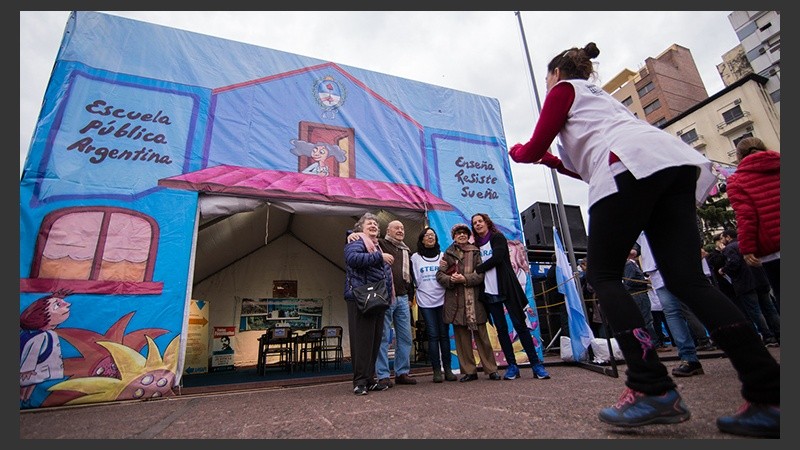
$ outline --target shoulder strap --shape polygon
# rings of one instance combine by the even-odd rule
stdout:
[[[45,346],[41,349],[37,358],[37,363],[42,363],[49,357],[52,352],[53,345],[53,341],[49,334],[43,330],[20,330],[20,355],[29,341],[40,334],[44,333],[45,339]]]

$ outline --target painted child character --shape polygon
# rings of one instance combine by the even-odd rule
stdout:
[[[70,303],[63,299],[72,292],[61,290],[36,300],[20,314],[20,400],[25,402],[29,400],[37,384],[50,380],[58,379],[64,377],[64,367],[60,342],[58,335],[54,330],[57,326],[66,321],[70,314]]]
[[[300,140],[291,140],[290,142],[293,146],[291,153],[298,156],[304,156],[308,157],[313,161],[310,165],[303,169],[301,173],[323,176],[330,176],[330,171],[326,163],[327,158],[333,157],[339,164],[346,160],[345,152],[338,146],[333,144],[318,142],[315,144]]]

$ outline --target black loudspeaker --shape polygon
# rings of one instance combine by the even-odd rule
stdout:
[[[537,202],[522,212],[521,217],[526,246],[530,249],[554,249],[553,226],[557,221],[558,205],[549,203]],[[574,250],[585,252],[588,248],[588,239],[579,205],[565,205],[565,209],[572,243]],[[565,238],[562,233],[562,240]]]

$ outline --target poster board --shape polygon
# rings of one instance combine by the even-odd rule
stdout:
[[[322,299],[318,298],[267,298],[255,299],[243,298],[241,303],[239,331],[265,330],[277,325],[290,326],[295,330],[305,330],[321,327],[323,307]]]
[[[208,358],[209,314],[210,306],[209,302],[200,300],[192,299],[189,306],[189,315],[188,328],[184,374],[199,374],[208,372]]]
[[[223,326],[221,327],[214,327],[213,344],[213,350],[211,362],[211,370],[215,371],[234,370],[234,350],[231,345],[231,340],[235,333],[235,326]]]

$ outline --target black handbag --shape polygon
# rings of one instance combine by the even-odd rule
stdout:
[[[352,289],[357,305],[359,311],[364,315],[382,314],[388,309],[391,303],[391,298],[387,291],[385,278],[380,280],[357,287]]]

